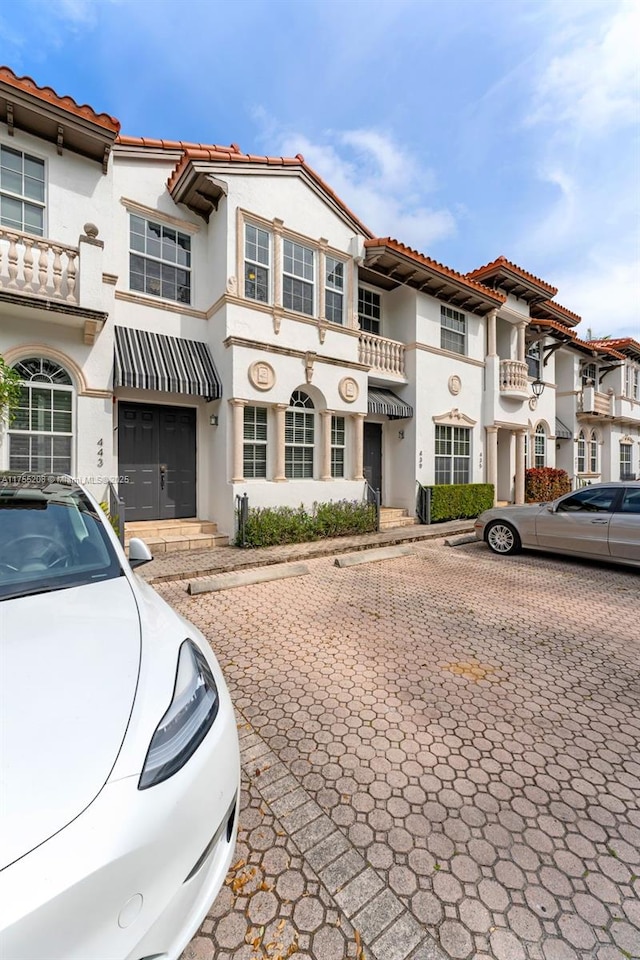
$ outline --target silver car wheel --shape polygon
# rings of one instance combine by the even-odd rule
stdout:
[[[494,552],[501,554],[506,555],[516,552],[520,549],[520,541],[518,535],[514,529],[508,524],[499,521],[492,524],[488,530],[486,539],[489,546]]]

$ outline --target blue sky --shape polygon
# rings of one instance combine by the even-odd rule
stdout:
[[[0,59],[17,72],[118,117],[126,134],[239,145],[246,152],[294,155],[299,152],[378,235],[390,235],[464,273],[503,254],[560,289],[556,300],[583,317],[580,336],[640,336],[639,230],[640,224],[639,74],[636,39],[640,32],[640,4],[627,0],[271,0],[0,0]]]

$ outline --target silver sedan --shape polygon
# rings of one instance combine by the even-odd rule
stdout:
[[[485,541],[495,553],[507,555],[519,552],[523,547],[640,567],[640,481],[593,484],[565,495],[551,502],[491,508],[480,515],[474,523],[476,538]]]

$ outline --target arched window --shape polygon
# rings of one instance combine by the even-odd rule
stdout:
[[[536,429],[534,439],[534,464],[535,468],[543,468],[546,464],[546,434],[544,424],[539,424]]]
[[[577,473],[584,473],[586,469],[586,444],[584,431],[580,431],[577,443]]]
[[[589,469],[592,474],[598,474],[598,440],[595,431],[592,431],[589,443]]]
[[[31,472],[70,474],[72,467],[73,414],[73,387],[71,378],[66,370],[56,362],[45,358],[29,358],[16,363],[13,368],[22,378],[22,389],[20,402],[9,429],[9,469]]]
[[[315,418],[313,400],[305,393],[296,389],[292,394],[290,402],[290,409],[285,412],[285,476],[290,479],[313,478],[314,468]]]

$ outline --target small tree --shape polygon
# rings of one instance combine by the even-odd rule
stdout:
[[[14,410],[18,407],[21,396],[21,381],[20,377],[6,362],[2,356],[0,356],[0,421],[7,418],[10,423],[14,416]]]

